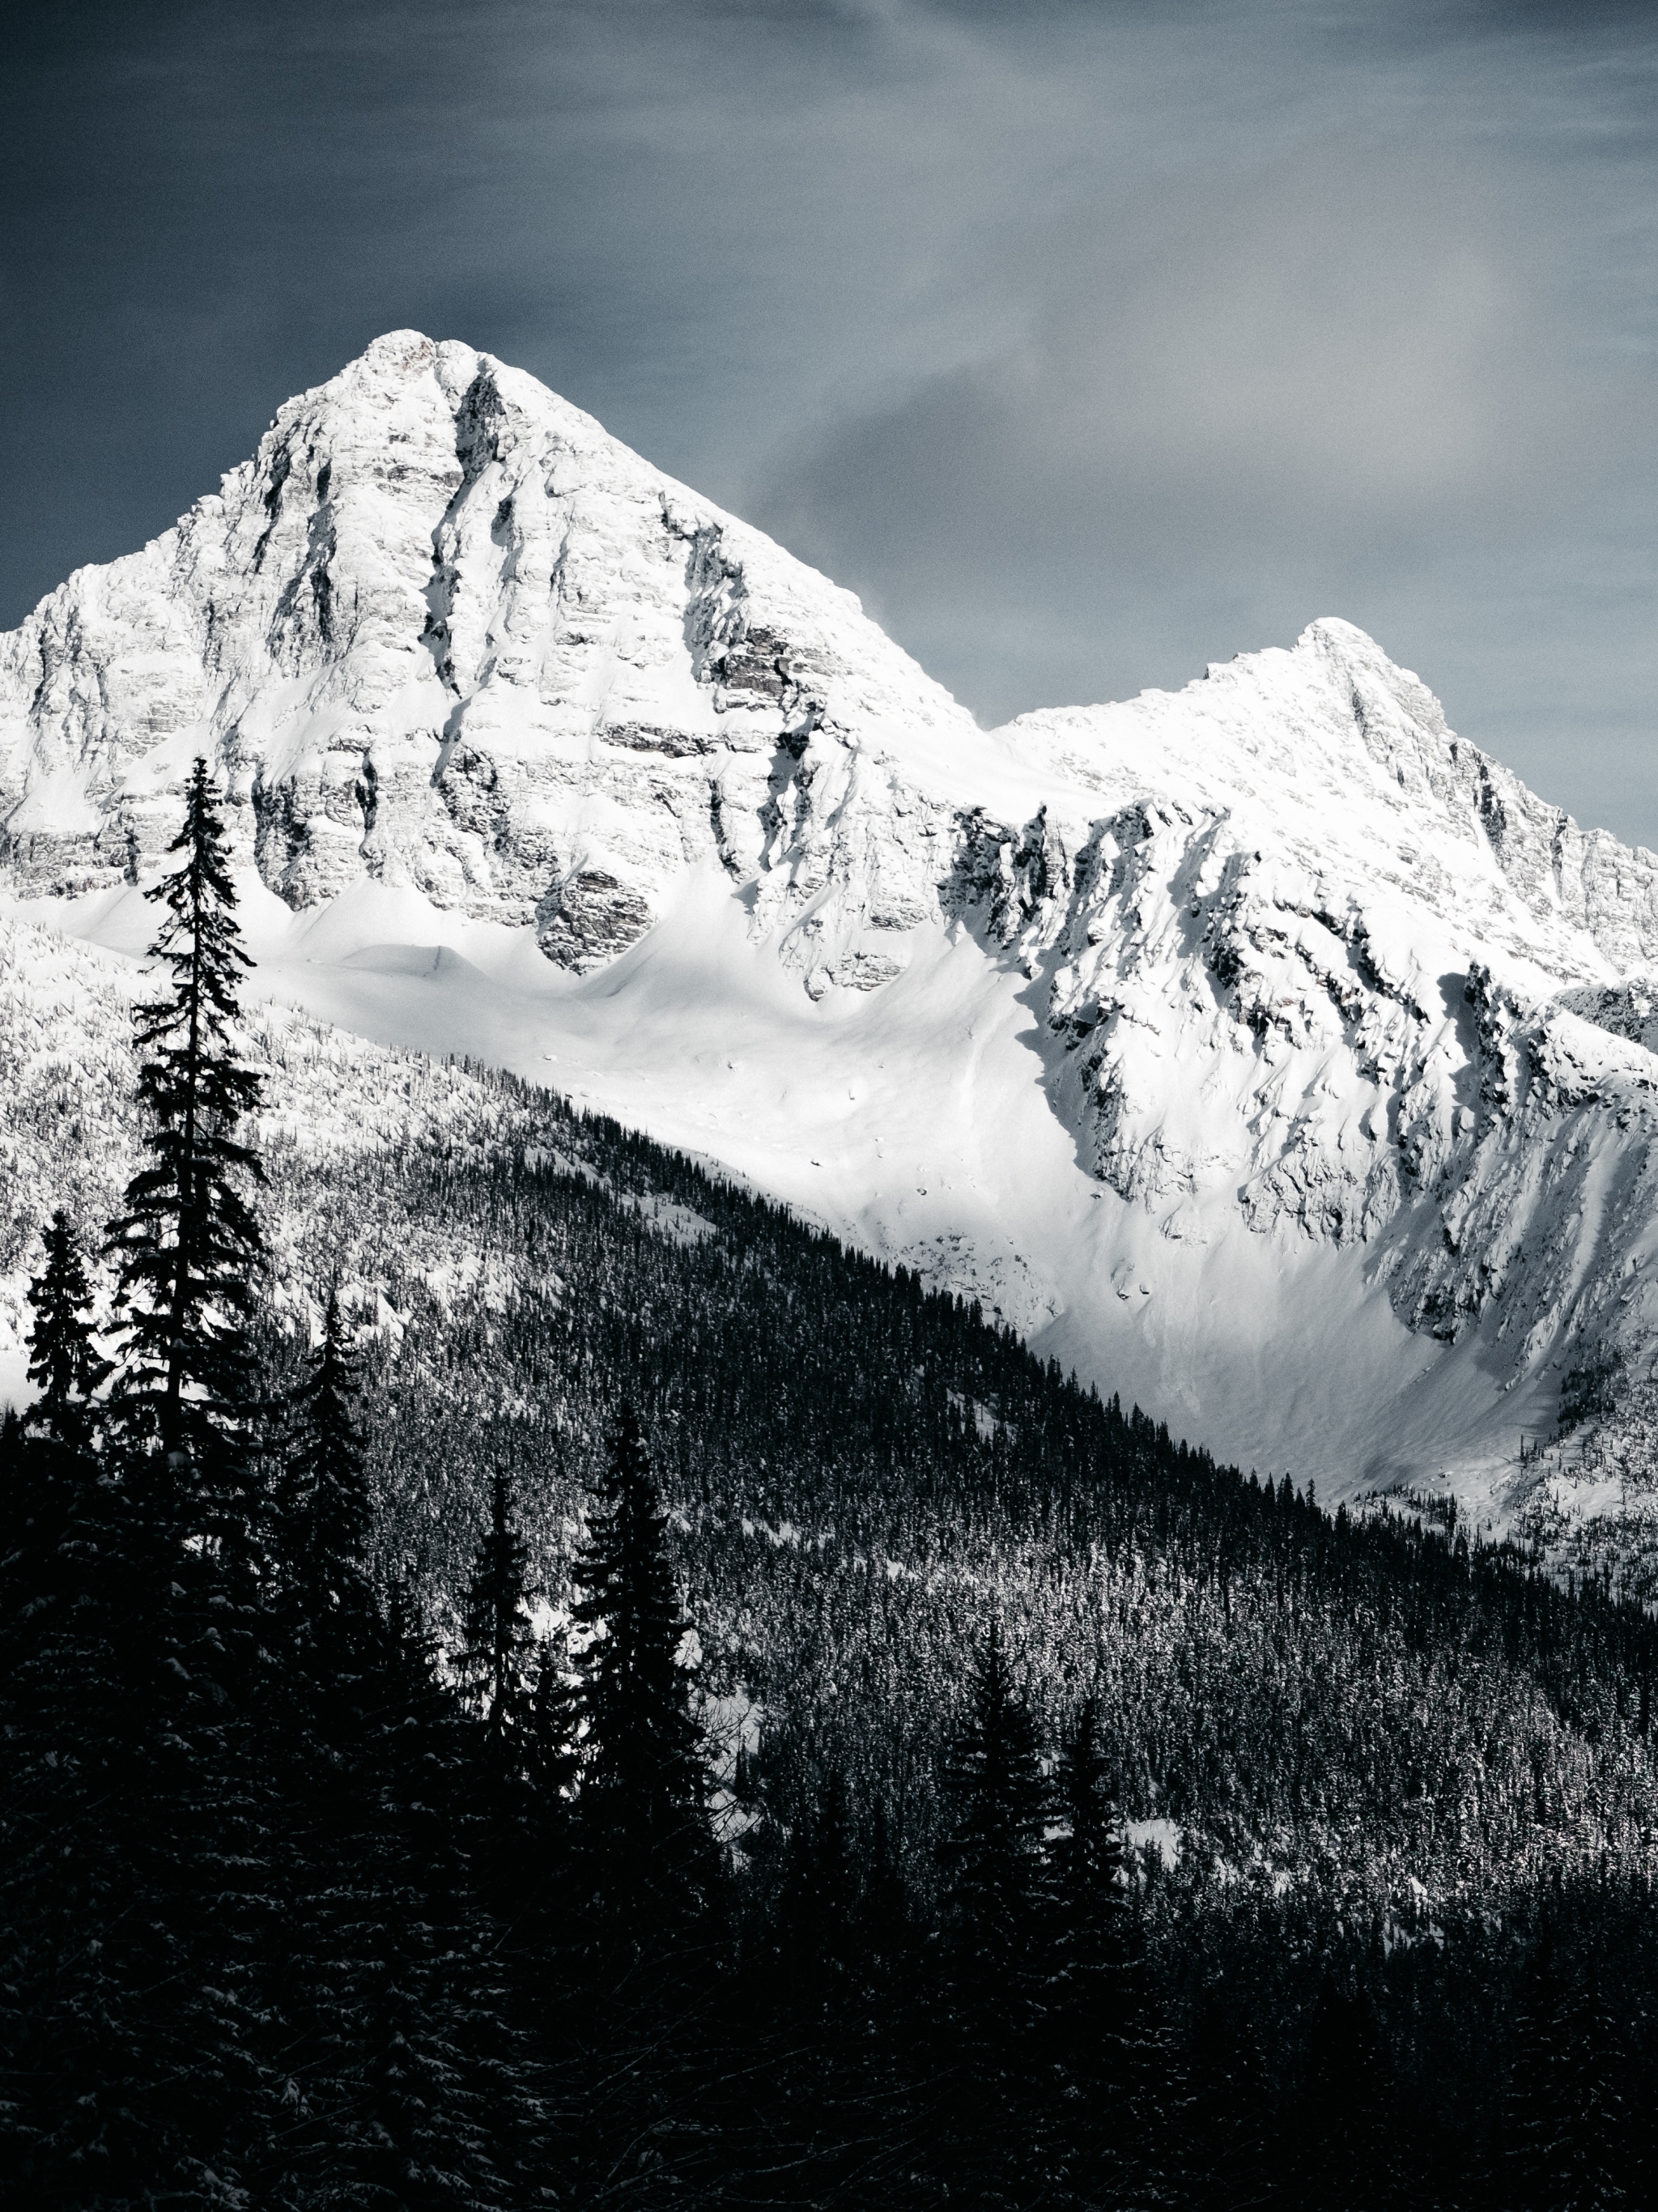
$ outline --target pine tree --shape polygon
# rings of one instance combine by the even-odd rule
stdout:
[[[39,1392],[28,1413],[29,1430],[64,1447],[77,1449],[88,1443],[92,1422],[91,1399],[109,1372],[109,1364],[99,1355],[90,1320],[92,1292],[82,1256],[66,1213],[58,1207],[44,1233],[46,1262],[42,1273],[31,1281],[28,1296],[35,1316],[27,1340],[31,1354],[27,1376]]]
[[[125,1212],[109,1225],[107,1248],[118,1262],[118,1306],[125,1331],[115,1408],[126,1446],[161,1454],[168,1478],[155,1488],[161,1510],[224,1551],[250,1553],[258,1515],[243,1435],[254,1394],[247,1325],[264,1242],[241,1186],[262,1177],[258,1159],[236,1131],[261,1098],[262,1078],[240,1057],[235,1041],[240,974],[251,963],[240,944],[224,831],[203,758],[197,758],[188,789],[185,823],[168,849],[182,864],[145,894],[167,909],[151,955],[172,976],[170,993],[138,1008],[136,1040],[141,1056],[138,1097],[149,1124],[144,1141],[150,1161],[129,1182]]]
[[[30,1284],[29,1376],[40,1393],[21,1418],[8,1408],[0,1446],[0,1616],[16,1639],[12,1665],[62,1636],[76,1607],[88,1598],[100,1553],[109,1548],[108,1501],[98,1496],[101,1474],[93,1450],[93,1394],[108,1370],[96,1351],[88,1311],[92,1299],[86,1269],[66,1216],[59,1208],[44,1234],[46,1265]]]
[[[1096,1701],[1085,1698],[1061,1743],[1053,1794],[1061,1824],[1047,1852],[1062,1972],[1078,1976],[1121,1960],[1127,1911],[1121,1824],[1108,1790],[1106,1760],[1100,1741]]]
[[[266,2112],[262,1966],[270,1933],[275,1805],[257,1717],[271,1662],[248,1562],[257,1476],[250,1458],[219,1449],[249,1422],[244,1329],[258,1234],[230,1179],[252,1164],[233,1133],[258,1085],[228,1054],[236,956],[220,830],[199,763],[181,841],[185,867],[156,890],[172,908],[155,949],[174,975],[175,998],[139,1011],[140,1079],[151,1162],[129,1186],[127,1214],[110,1232],[121,1263],[125,1364],[103,1424],[108,1444],[102,1466],[75,1441],[76,1492],[58,1553],[61,1604],[37,1614],[44,1636],[9,1678],[18,1724],[8,1741],[21,1775],[29,1846],[12,1869],[21,1950],[12,1988],[26,1990],[36,2102],[25,2127],[36,2202],[81,2188],[89,2171],[112,2205],[128,2196],[230,2201]],[[58,1231],[38,1287],[35,1351],[47,1430],[80,1430],[92,1367],[84,1285]]]
[[[631,1942],[685,1923],[706,1900],[714,1875],[700,1733],[689,1709],[689,1677],[677,1659],[688,1625],[682,1616],[665,1542],[666,1519],[637,1417],[623,1407],[574,1577],[585,1594],[574,1609],[576,1620],[593,1634],[583,1657],[582,1717],[585,1723],[583,1818],[596,1889],[606,1923]]]
[[[288,2112],[272,2136],[264,2177],[270,2202],[310,2212],[380,2204],[483,2212],[549,2202],[556,2161],[547,2147],[537,2064],[515,2019],[507,1932],[486,1908],[469,1844],[478,1836],[477,1725],[438,1674],[432,1640],[399,1586],[386,1617],[341,1612],[331,1633],[335,1649],[353,1654],[336,1681],[316,1684],[308,1734],[290,1747],[287,1770],[296,1880],[286,1911],[286,1974],[276,1994],[285,2025]]]
[[[1096,1699],[1087,1698],[1062,1739],[1052,1796],[1059,1823],[1044,1851],[1049,1940],[1039,2031],[1057,2095],[1048,2135],[1057,2171],[1083,2201],[1148,2204],[1168,2200],[1173,2186],[1175,2121],[1183,2100],[1174,2051],[1151,1984],[1143,1928],[1129,1893],[1121,1821],[1109,1788]]]
[[[355,1407],[360,1385],[357,1361],[349,1349],[337,1289],[330,1289],[320,1343],[313,1353],[308,1374],[296,1393],[282,1493],[280,1547],[286,1575],[306,1618],[314,1627],[341,1613],[358,1614],[371,1602],[365,1559],[371,1512],[362,1446],[356,1426]]]
[[[468,1755],[475,1777],[468,1807],[475,1832],[471,1843],[483,1897],[490,1910],[512,1922],[518,1943],[538,1947],[545,1939],[549,1885],[563,1872],[562,1846],[568,1808],[540,1771],[544,1757],[556,1765],[558,1753],[541,1733],[540,1723],[550,1732],[560,1724],[558,1685],[539,1669],[530,1613],[527,1547],[513,1522],[511,1480],[497,1469],[490,1486],[490,1526],[477,1549],[462,1610],[462,1637],[452,1662],[471,1721],[467,1733]]]
[[[48,1234],[48,1264],[32,1285],[33,1377],[45,1388],[27,1424],[9,1424],[0,1474],[15,1519],[0,1569],[0,2028],[15,2093],[0,2123],[0,2164],[32,2204],[78,2204],[89,2186],[114,2206],[150,2190],[187,2189],[204,2161],[230,2175],[229,2142],[259,2103],[247,2066],[246,2013],[233,1974],[214,1972],[202,1922],[206,1899],[223,1883],[224,1849],[246,1850],[245,1802],[216,1775],[228,1715],[182,1632],[199,1591],[203,1563],[171,1552],[90,1451],[85,1394],[97,1367],[86,1327],[85,1276],[60,1216]],[[225,2110],[221,2093],[234,2079],[243,2112]]]
[[[945,1778],[954,1816],[943,1853],[948,1876],[945,2006],[942,2021],[946,2097],[938,2130],[944,2177],[951,2195],[993,2203],[1013,2199],[1028,2182],[1042,2124],[1027,2088],[1036,1978],[1032,1953],[1037,1926],[1037,1879],[1046,1796],[1035,1725],[1015,1686],[999,1629],[993,1625],[976,1657],[968,1716],[951,1747]]]
[[[537,1795],[548,1809],[564,1806],[575,1790],[580,1770],[580,1695],[563,1636],[544,1638],[538,1644],[531,1671],[529,1716],[529,1766]]]
[[[0,2124],[0,2165],[32,2206],[233,2203],[248,2152],[270,2119],[260,1963],[270,1921],[271,1788],[250,1724],[249,1643],[234,1607],[217,1606],[223,1577],[206,1556],[173,1547],[82,1452],[83,1478],[60,1490],[53,1547],[6,1560],[0,1613],[0,2032],[16,2094]],[[18,1437],[24,1454],[64,1455],[62,1448]]]
[[[498,1470],[491,1479],[490,1528],[477,1553],[463,1612],[461,1642],[455,1668],[483,1723],[485,1757],[501,1775],[520,1773],[530,1753],[529,1722],[533,1705],[531,1677],[533,1632],[529,1609],[526,1546],[512,1522],[513,1496],[510,1478]]]
[[[976,1658],[968,1717],[952,1745],[946,1776],[955,1815],[944,1854],[949,1874],[952,1949],[961,2000],[971,2008],[989,2005],[1005,2016],[1026,1982],[1046,1796],[1035,1726],[1015,1686],[999,1628],[993,1626]]]
[[[777,1912],[780,1960],[787,2000],[807,2019],[835,2012],[850,1992],[859,1901],[853,1872],[854,1843],[845,1774],[835,1765],[811,1800],[799,1808],[791,1829]]]

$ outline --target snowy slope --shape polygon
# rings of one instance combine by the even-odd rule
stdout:
[[[1048,1347],[1244,1463],[1316,1476],[1327,1494],[1398,1482],[1457,1489],[1481,1517],[1612,1512],[1643,1522],[1658,1205],[1648,1170],[1658,1073],[1658,860],[1577,826],[1452,732],[1424,687],[1342,622],[1125,705],[1040,713],[987,734],[828,581],[651,468],[533,380],[465,347],[398,333],[280,414],[251,462],[142,554],[73,576],[0,646],[0,811],[9,890],[35,919],[130,955],[150,926],[137,890],[173,824],[183,769],[203,749],[226,773],[265,989],[374,1038],[510,1064],[712,1158],[871,1245],[984,1297]],[[1518,1438],[1553,1430],[1567,1379],[1581,1443],[1521,1475]]]

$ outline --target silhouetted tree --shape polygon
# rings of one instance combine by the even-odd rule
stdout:
[[[282,1483],[280,1546],[285,1574],[313,1629],[342,1611],[360,1611],[369,1601],[366,1559],[371,1510],[362,1445],[357,1427],[358,1365],[349,1345],[337,1289],[331,1289],[325,1313],[323,1332],[304,1380],[295,1394]]]
[[[167,909],[151,955],[171,978],[170,992],[137,1009],[138,1091],[149,1159],[128,1184],[125,1212],[109,1225],[107,1249],[118,1262],[118,1310],[123,1337],[113,1409],[127,1449],[159,1452],[167,1476],[149,1485],[158,1508],[222,1550],[251,1554],[259,1511],[244,1436],[256,1393],[247,1329],[264,1239],[241,1188],[263,1174],[254,1153],[237,1135],[240,1121],[259,1103],[263,1079],[238,1050],[239,982],[250,960],[241,946],[224,831],[204,759],[197,758],[187,788],[185,821],[168,850],[181,864],[145,894]]]
[[[39,1395],[28,1411],[29,1431],[67,1448],[82,1448],[90,1437],[92,1395],[109,1373],[109,1363],[99,1355],[90,1318],[92,1291],[82,1255],[65,1212],[58,1207],[44,1233],[45,1266],[28,1288],[33,1321],[27,1340],[31,1356],[27,1373]]]
[[[592,1637],[583,1656],[583,1821],[596,1887],[606,1921],[631,1936],[683,1922],[706,1902],[714,1870],[700,1731],[689,1710],[690,1676],[678,1659],[689,1624],[682,1615],[665,1540],[666,1518],[637,1418],[623,1408],[574,1577],[583,1593],[574,1615]]]
[[[477,1550],[462,1614],[462,1639],[455,1658],[456,1669],[483,1723],[488,1754],[502,1770],[519,1767],[527,1751],[526,1724],[532,1702],[530,1680],[534,1638],[529,1608],[526,1546],[513,1522],[513,1493],[510,1478],[498,1470],[490,1480],[490,1528]]]
[[[975,1656],[968,1715],[951,1746],[945,1776],[952,1820],[942,1850],[947,1875],[944,2039],[945,2105],[939,2131],[943,2170],[952,2194],[976,2194],[992,2203],[1027,2183],[1042,2119],[1029,2090],[1034,2001],[1040,1978],[1036,1951],[1041,1841],[1047,1797],[1034,1723],[1013,1680],[999,1629],[993,1625]]]

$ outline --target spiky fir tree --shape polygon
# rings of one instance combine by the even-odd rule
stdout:
[[[260,1164],[237,1130],[261,1098],[262,1077],[241,1058],[235,1038],[241,973],[251,963],[240,943],[222,822],[204,759],[197,757],[187,787],[185,820],[168,850],[180,864],[145,894],[167,911],[150,952],[173,981],[169,993],[137,1008],[136,1042],[141,1056],[138,1092],[149,1160],[127,1186],[125,1212],[109,1226],[107,1248],[118,1262],[118,1306],[125,1331],[115,1408],[125,1442],[165,1462],[160,1499],[185,1532],[233,1552],[251,1541],[244,1452],[228,1447],[246,1420],[252,1383],[246,1323],[264,1243],[242,1187],[261,1179]]]
[[[517,1769],[529,1755],[527,1723],[533,1702],[530,1682],[533,1635],[528,1607],[527,1549],[513,1522],[511,1479],[499,1470],[491,1480],[491,1526],[477,1552],[463,1613],[463,1639],[456,1666],[483,1723],[487,1760],[501,1772]]]
[[[1054,1905],[1057,1914],[1060,1971],[1085,1975],[1094,1966],[1113,1964],[1122,1956],[1127,1912],[1122,1827],[1108,1789],[1106,1759],[1100,1741],[1096,1701],[1086,1698],[1062,1740],[1054,1780],[1054,1804],[1063,1823],[1047,1847]]]
[[[87,1486],[101,1518],[76,1562],[72,1638],[56,1664],[76,1709],[52,1761],[52,1797],[37,1810],[59,1863],[88,1869],[70,1972],[36,2008],[66,2100],[41,2112],[34,2148],[41,2203],[88,2159],[100,2159],[110,2202],[138,2187],[187,2193],[197,2172],[231,2175],[261,2124],[269,2079],[258,2056],[266,2009],[258,1988],[272,1914],[273,1803],[259,1717],[272,1668],[252,1565],[262,1515],[249,1432],[251,1367],[245,1328],[261,1239],[238,1184],[258,1170],[235,1130],[260,1090],[232,1042],[242,966],[222,832],[203,762],[196,762],[175,868],[149,894],[167,909],[153,950],[173,988],[137,1014],[147,1157],[107,1237],[118,1266],[119,1361],[104,1422],[106,1478]],[[76,2076],[101,2085],[90,2103],[74,2090]],[[75,1287],[49,1282],[53,1308]]]
[[[634,1942],[687,1923],[704,1902],[713,1877],[713,1847],[706,1810],[707,1778],[698,1729],[689,1709],[689,1677],[677,1658],[689,1625],[682,1616],[665,1541],[666,1518],[638,1419],[623,1407],[584,1549],[574,1572],[585,1594],[574,1610],[576,1620],[594,1633],[586,1654],[582,1709],[585,1723],[584,1823],[604,1917],[611,1929]]]
[[[1000,1632],[993,1623],[976,1658],[968,1714],[951,1746],[945,1777],[954,1817],[943,1849],[948,1881],[944,1989],[941,2014],[939,2153],[950,2192],[986,2202],[1015,2201],[1040,2128],[1023,2088],[1035,1992],[1039,1860],[1046,1795],[1035,1725],[1016,1685]]]
[[[952,1746],[947,1777],[955,1815],[944,1851],[950,1876],[951,1941],[960,2002],[970,2011],[985,2003],[1003,2021],[1028,1975],[1046,1794],[1035,1726],[1017,1688],[1000,1632],[993,1625],[976,1659],[969,1714]]]
[[[27,1340],[31,1355],[27,1376],[39,1392],[29,1412],[28,1426],[34,1432],[70,1449],[85,1444],[90,1428],[92,1396],[109,1371],[109,1364],[99,1355],[91,1321],[92,1292],[82,1255],[66,1213],[58,1207],[44,1233],[45,1267],[30,1285],[29,1297],[35,1317]]]
[[[1060,1823],[1044,1847],[1049,1939],[1038,2030],[1055,2100],[1046,2140],[1051,2166],[1078,2193],[1108,2184],[1112,2202],[1158,2202],[1163,2182],[1153,2149],[1163,2135],[1158,2100],[1169,2101],[1169,2062],[1146,1985],[1143,1941],[1127,1888],[1122,1827],[1110,1790],[1096,1701],[1086,1698],[1061,1741],[1052,1799]]]
[[[304,1618],[318,1631],[324,1622],[361,1611],[371,1602],[365,1552],[371,1511],[363,1450],[357,1427],[358,1363],[349,1344],[336,1285],[329,1292],[321,1340],[291,1403],[293,1415],[282,1483],[280,1546],[285,1575]]]
[[[93,1534],[92,1523],[107,1517],[97,1492],[100,1472],[93,1451],[93,1395],[108,1370],[99,1356],[90,1318],[91,1291],[82,1257],[67,1216],[60,1207],[44,1232],[45,1265],[30,1284],[29,1378],[39,1393],[21,1418],[9,1410],[0,1436],[0,1592],[6,1633],[15,1638],[15,1656],[60,1632],[61,1617],[76,1605],[89,1552],[109,1548]]]
[[[277,1536],[283,1670],[279,1698],[267,1700],[267,1751],[280,1786],[286,1841],[281,1960],[270,1984],[271,2012],[282,2019],[291,2096],[264,2174],[270,2200],[302,2211],[355,2203],[490,2206],[539,2201],[513,2164],[535,2133],[525,2053],[506,2014],[507,1935],[484,1910],[477,1891],[493,1884],[501,1825],[494,1770],[478,1802],[478,1729],[438,1675],[433,1650],[402,1589],[393,1586],[389,1619],[377,1601],[367,1559],[370,1509],[356,1407],[358,1380],[337,1294],[329,1297],[321,1340],[294,1400]]]

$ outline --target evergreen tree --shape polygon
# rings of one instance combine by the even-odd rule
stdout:
[[[1042,2121],[1029,2096],[1039,1856],[1047,1796],[1034,1723],[1015,1686],[999,1627],[993,1626],[976,1656],[968,1717],[952,1744],[945,1777],[954,1818],[943,1850],[947,1878],[944,2106],[938,2131],[944,2179],[951,2194],[990,2203],[1017,2201],[1042,2147]]]
[[[954,1817],[943,1853],[949,1876],[951,1948],[960,2001],[973,2009],[987,2005],[1005,2019],[1018,2008],[1018,1992],[1027,1990],[1046,1794],[1035,1726],[1015,1686],[999,1626],[993,1626],[976,1657],[967,1719],[952,1744],[946,1775]]]
[[[894,1988],[909,1964],[914,1933],[912,1906],[901,1854],[884,1793],[876,1796],[872,1820],[868,1864],[859,1916],[863,1947],[870,1969],[880,1983]]]
[[[282,1487],[280,1545],[284,1569],[305,1617],[313,1626],[343,1612],[359,1615],[369,1601],[366,1556],[371,1510],[362,1447],[355,1417],[359,1388],[358,1364],[349,1346],[336,1287],[328,1295],[322,1335],[305,1380],[297,1390]]]
[[[555,1773],[562,1760],[556,1732],[572,1733],[571,1697],[563,1695],[556,1671],[540,1665],[530,1616],[526,1546],[513,1523],[512,1482],[498,1469],[490,1484],[490,1526],[477,1552],[462,1610],[462,1638],[453,1663],[473,1723],[467,1732],[468,1756],[477,1777],[468,1810],[477,1832],[472,1844],[484,1898],[492,1910],[510,1922],[519,1946],[543,1948],[549,1938],[550,1887],[563,1875],[567,1809]]]
[[[498,1469],[490,1480],[490,1528],[477,1553],[462,1615],[462,1641],[456,1657],[457,1671],[482,1721],[486,1757],[501,1775],[521,1772],[531,1752],[529,1724],[533,1701],[531,1682],[533,1633],[529,1608],[526,1546],[512,1522],[513,1496],[510,1478]]]
[[[1053,1790],[1059,1829],[1045,1848],[1049,1945],[1040,2029],[1053,2103],[1048,2142],[1055,2179],[1083,2202],[1121,2203],[1157,2201],[1169,2056],[1154,2027],[1141,1933],[1128,1899],[1121,1821],[1109,1792],[1096,1702],[1086,1698],[1062,1740]]]
[[[228,1052],[236,954],[220,829],[199,763],[180,841],[185,866],[156,890],[171,908],[155,949],[173,974],[174,998],[139,1011],[140,1081],[150,1161],[129,1186],[127,1214],[110,1232],[121,1264],[125,1364],[105,1424],[113,1446],[103,1468],[87,1451],[85,1399],[97,1371],[85,1328],[85,1279],[57,1222],[36,1293],[35,1368],[45,1389],[39,1429],[74,1480],[57,1549],[55,1601],[29,1609],[28,1644],[9,1674],[8,1780],[19,1784],[27,1846],[11,1864],[19,1949],[10,1986],[23,2008],[32,2100],[22,2125],[35,2202],[79,2201],[90,2173],[106,2201],[232,2201],[269,2117],[264,1976],[272,1923],[277,1812],[258,1716],[273,1662],[248,1561],[258,1480],[250,1458],[217,1449],[248,1422],[245,1332],[258,1232],[230,1179],[252,1164],[233,1131],[258,1085]]]
[[[240,1058],[235,1042],[240,975],[251,963],[240,944],[223,827],[204,760],[197,757],[188,788],[185,823],[167,850],[182,861],[145,894],[167,909],[151,955],[172,977],[170,992],[137,1009],[138,1097],[148,1123],[144,1141],[149,1159],[128,1184],[125,1212],[109,1225],[108,1249],[118,1261],[118,1307],[125,1330],[115,1407],[126,1444],[161,1455],[168,1478],[156,1487],[162,1510],[225,1551],[250,1553],[258,1512],[244,1435],[254,1392],[246,1325],[264,1243],[241,1186],[262,1176],[257,1157],[236,1135],[240,1121],[260,1101],[262,1078]]]
[[[806,2020],[837,2013],[851,1993],[854,1942],[860,1930],[851,1811],[844,1772],[833,1765],[813,1797],[799,1808],[791,1827],[777,1914],[780,1960],[786,1999]]]
[[[29,1377],[40,1392],[21,1418],[8,1408],[0,1442],[0,1632],[13,1638],[13,1667],[63,1639],[77,1604],[88,1602],[100,1555],[109,1546],[108,1500],[97,1496],[101,1473],[93,1450],[93,1394],[107,1370],[97,1352],[88,1315],[92,1297],[84,1265],[64,1212],[58,1209],[44,1234],[46,1265],[30,1284]]]
[[[268,1795],[246,1757],[246,1711],[230,1691],[246,1654],[233,1611],[213,1610],[215,1570],[203,1556],[173,1547],[90,1451],[86,1393],[99,1374],[87,1327],[85,1274],[60,1215],[49,1233],[47,1266],[33,1285],[34,1376],[45,1388],[25,1433],[14,1424],[6,1435],[6,1489],[37,1500],[28,1542],[8,1551],[0,1575],[0,1924],[5,1930],[0,2013],[13,2089],[0,2160],[33,2204],[231,2199],[238,2165],[265,2111],[251,1957],[264,1906],[257,1895],[268,1871]]]
[[[565,1638],[561,1635],[543,1639],[537,1648],[531,1671],[529,1715],[529,1765],[538,1796],[547,1808],[563,1805],[574,1793],[580,1770],[580,1692],[572,1669]]]
[[[623,1407],[574,1578],[584,1591],[574,1615],[593,1636],[583,1656],[582,1717],[585,1726],[582,1812],[596,1889],[606,1922],[631,1941],[687,1921],[707,1899],[714,1873],[700,1732],[689,1710],[689,1676],[677,1659],[688,1625],[681,1613],[665,1542],[666,1518],[637,1418]]]
[[[34,1554],[27,1598],[11,1583],[22,1562],[7,1561],[0,1646],[0,2031],[13,2096],[0,2124],[0,2163],[31,2207],[232,2204],[271,2111],[261,1960],[267,1951],[271,1906],[273,1790],[251,1725],[249,1640],[235,1608],[216,1605],[222,1578],[206,1557],[167,1544],[121,1489],[90,1468],[64,1499],[52,1552]],[[50,1448],[21,1439],[26,1454]]]
[[[1100,1738],[1097,1701],[1084,1698],[1072,1727],[1062,1741],[1054,1778],[1054,1802],[1060,1825],[1047,1851],[1060,1973],[1081,1978],[1097,1968],[1120,1964],[1124,1954],[1127,1904],[1121,1823],[1108,1786],[1107,1762]]]
[[[109,1364],[99,1356],[89,1316],[93,1297],[83,1259],[65,1212],[58,1207],[44,1233],[45,1267],[30,1283],[28,1298],[35,1317],[27,1340],[31,1355],[27,1373],[39,1394],[28,1412],[31,1431],[70,1449],[83,1446],[90,1435],[92,1396],[109,1372]]]
[[[263,2179],[271,2203],[313,2212],[349,2206],[433,2208],[433,2212],[503,2212],[552,2200],[558,2163],[549,2145],[537,2063],[516,2018],[505,1931],[482,1900],[469,1844],[477,1833],[477,1726],[438,1675],[432,1643],[400,1587],[386,1618],[343,1609],[331,1632],[334,1647],[352,1656],[333,1684],[317,1684],[307,1735],[291,1748],[288,1772],[295,1879],[286,1916],[285,1975],[276,1992],[283,2021],[289,2112],[273,2137]]]

